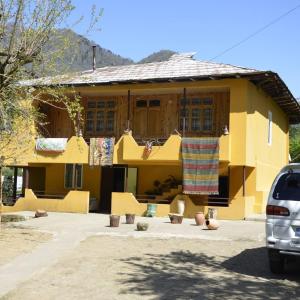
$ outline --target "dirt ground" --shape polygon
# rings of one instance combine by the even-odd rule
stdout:
[[[81,242],[79,246],[71,250],[55,264],[41,274],[36,275],[2,298],[3,299],[95,299],[249,299],[300,299],[300,264],[291,263],[285,276],[275,276],[271,274],[268,267],[264,242],[242,238],[238,241],[223,241],[183,239],[176,238],[168,239],[103,236],[93,236]],[[29,237],[30,242],[37,238]]]
[[[5,264],[10,261],[14,258],[21,254],[27,253],[34,249],[35,247],[48,240],[52,237],[52,234],[44,233],[30,229],[19,226],[14,227],[10,224],[0,224],[0,266]]]

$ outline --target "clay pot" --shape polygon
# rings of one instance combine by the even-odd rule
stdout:
[[[47,212],[44,210],[39,209],[37,210],[36,210],[35,214],[35,218],[44,217],[48,216]]]
[[[205,221],[205,217],[203,212],[197,212],[195,215],[195,219],[196,225],[200,226],[204,225]]]
[[[140,231],[147,231],[147,230],[149,226],[149,224],[147,223],[138,222],[137,225],[137,230]]]
[[[110,215],[110,227],[119,227],[120,217],[119,215]]]
[[[169,214],[169,217],[172,224],[181,224],[183,220],[183,216],[178,214]]]
[[[135,214],[125,214],[126,218],[126,224],[134,224],[135,216]]]
[[[207,220],[206,221],[206,225],[209,230],[215,230],[219,228],[219,224],[217,220],[213,219],[209,219]]]

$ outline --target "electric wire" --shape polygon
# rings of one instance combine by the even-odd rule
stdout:
[[[273,25],[291,13],[300,7],[300,4],[298,4],[298,5],[284,13],[267,24],[257,30],[245,38],[238,42],[232,46],[224,50],[209,60],[210,61],[212,61],[228,52],[244,43],[255,36]]]

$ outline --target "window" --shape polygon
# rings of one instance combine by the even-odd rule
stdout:
[[[66,164],[65,167],[65,180],[64,184],[65,188],[70,189],[81,189],[82,187],[82,178],[83,168],[81,164]]]
[[[116,101],[112,100],[89,100],[87,103],[87,107],[85,124],[85,128],[87,135],[113,134],[115,128],[116,112]]]
[[[186,101],[183,99],[180,100],[180,115],[179,126],[180,130],[183,130],[184,117],[185,119],[185,130],[188,132],[204,132],[209,133],[213,131],[214,102],[212,98],[208,97],[203,98],[194,98],[186,99]]]
[[[271,145],[272,143],[272,112],[270,111],[268,111],[268,145]]]
[[[298,173],[284,173],[279,179],[275,187],[273,194],[273,198],[276,200],[285,200],[300,201],[300,174]]]

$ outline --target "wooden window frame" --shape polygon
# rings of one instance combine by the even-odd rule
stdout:
[[[185,133],[189,135],[193,134],[214,135],[217,129],[216,126],[216,103],[214,95],[190,95],[186,98],[187,102],[184,106],[184,100],[182,96],[180,96],[179,101],[179,129],[183,132],[183,121],[184,115],[186,119],[185,124]],[[204,130],[205,121],[205,117],[204,112],[205,109],[211,109],[211,130]],[[199,115],[200,129],[193,129],[193,120],[197,118],[193,117],[193,109],[199,109],[200,113]],[[208,99],[213,102],[210,104],[201,103]],[[200,100],[199,104],[192,104],[193,101]],[[182,116],[182,112],[185,108],[185,113]]]
[[[85,136],[91,137],[96,136],[109,136],[114,135],[116,130],[117,112],[117,99],[113,98],[106,99],[104,98],[98,99],[87,99],[85,107],[85,121],[84,128]],[[102,118],[97,118],[101,112],[103,114],[103,122],[104,130],[97,130],[97,124]],[[110,112],[113,112],[113,116],[112,121],[113,123],[112,130],[108,130],[108,123],[111,118],[109,118]],[[88,131],[87,128],[88,121],[92,121],[93,127],[92,131]],[[95,107],[89,108],[89,103],[95,102]],[[88,118],[89,111],[93,113],[93,118]],[[112,107],[109,106],[110,101],[114,103]],[[102,108],[100,105],[103,101],[104,105]]]
[[[83,164],[65,164],[64,182],[64,188],[67,189],[82,189],[83,187]],[[67,186],[66,183],[67,167],[68,165],[72,166],[72,182],[71,186]],[[76,169],[77,166],[80,166],[81,168],[80,181],[80,185],[77,185],[77,178],[78,180]]]

